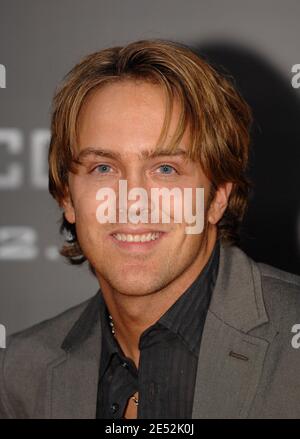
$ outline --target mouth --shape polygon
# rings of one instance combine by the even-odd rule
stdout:
[[[146,251],[151,249],[155,247],[161,240],[166,234],[166,232],[157,231],[147,231],[131,233],[126,233],[121,231],[117,232],[111,234],[110,237],[117,246],[122,249],[134,251]]]

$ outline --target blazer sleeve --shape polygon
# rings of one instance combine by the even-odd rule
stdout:
[[[0,419],[11,419],[15,418],[14,412],[10,404],[8,395],[7,390],[7,384],[5,378],[5,361],[8,347],[5,348],[1,348],[0,351]]]

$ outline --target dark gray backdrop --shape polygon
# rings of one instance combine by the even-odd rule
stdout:
[[[47,192],[47,173],[46,160],[51,100],[55,87],[64,75],[82,56],[105,47],[127,43],[133,40],[148,38],[165,38],[189,44],[234,77],[238,86],[253,108],[255,119],[250,173],[255,183],[255,189],[243,233],[242,247],[253,257],[284,269],[300,273],[299,249],[300,245],[300,203],[298,193],[300,186],[299,122],[300,110],[300,90],[291,86],[291,67],[300,62],[300,3],[296,0],[281,1],[163,0],[158,1],[128,0],[0,0],[0,63],[6,67],[6,88],[0,88],[0,322],[12,333],[54,315],[94,294],[97,289],[97,282],[89,273],[87,267],[69,267],[57,253],[57,246],[61,243],[58,233],[59,210]]]

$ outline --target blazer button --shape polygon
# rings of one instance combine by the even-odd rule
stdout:
[[[111,410],[114,415],[119,409],[119,404],[117,403],[113,403],[111,406]]]

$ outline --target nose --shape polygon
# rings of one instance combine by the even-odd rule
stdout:
[[[122,187],[119,182],[118,204],[121,216],[123,219],[125,214],[129,222],[137,223],[137,217],[139,217],[141,222],[149,222],[150,212],[149,206],[150,196],[150,188],[147,181],[146,175],[139,168],[134,168],[126,173],[126,178],[122,180]]]
[[[136,166],[131,169],[126,173],[126,177],[127,185],[128,192],[133,189],[136,188],[145,188],[146,190],[147,184],[146,179],[143,171]]]

